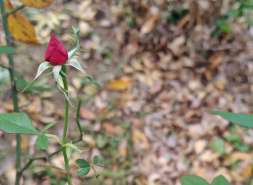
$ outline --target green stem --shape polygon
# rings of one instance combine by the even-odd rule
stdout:
[[[16,88],[15,73],[15,69],[13,56],[12,54],[8,54],[9,68],[9,73],[11,84],[12,93],[12,97],[14,112],[19,112],[18,101],[18,93]],[[20,183],[20,179],[21,177],[18,172],[20,168],[21,164],[21,153],[22,155],[21,146],[21,138],[20,134],[17,134],[16,137],[16,176],[15,185],[19,185]],[[5,16],[6,11],[5,10],[4,4],[5,3],[1,2],[1,7],[2,25],[4,30],[6,41],[7,46],[11,47],[12,46],[11,37],[8,27],[8,23],[7,16]]]
[[[78,102],[76,114],[76,122],[79,132],[80,135],[78,140],[82,140],[83,136],[83,132],[82,128],[80,124],[80,111],[82,103],[82,100],[80,99],[79,98]]]
[[[67,149],[65,145],[67,142],[68,127],[69,113],[69,103],[67,99],[68,98],[65,98],[64,103],[64,129],[62,139],[63,147],[64,145],[63,151],[63,155],[64,159],[65,169],[67,172],[67,179],[68,185],[72,185],[72,182],[70,173],[69,160],[67,154]],[[67,74],[67,70],[66,66],[63,65],[62,68],[63,75],[61,75],[63,80],[64,89],[66,93],[67,97],[68,95],[68,85]]]

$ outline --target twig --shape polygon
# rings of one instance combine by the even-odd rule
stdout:
[[[21,176],[26,169],[30,167],[30,166],[34,161],[41,160],[47,160],[49,159],[60,152],[61,150],[62,152],[63,147],[61,147],[61,148],[52,153],[47,156],[44,156],[32,158],[25,164],[23,168],[21,168],[19,172],[17,173]]]
[[[55,155],[62,151],[64,149],[64,145],[63,147],[61,147],[57,150],[56,151],[51,153],[47,156],[43,156],[31,158],[29,160],[24,166],[25,167],[21,168],[19,172],[17,173],[21,176],[26,169],[30,167],[33,162],[39,160],[48,160],[54,156]],[[72,142],[75,144],[80,142],[81,140],[82,142],[82,139],[78,139],[78,140]]]

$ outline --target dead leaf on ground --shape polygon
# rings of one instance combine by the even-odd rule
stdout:
[[[28,20],[26,16],[19,12],[17,12],[8,16],[8,23],[9,31],[10,31],[13,38],[18,41],[31,44],[36,44],[38,43],[34,27],[30,21]],[[12,9],[12,4],[9,2],[11,1],[4,1],[6,2],[5,7],[6,5],[7,9]]]
[[[80,115],[82,119],[91,120],[95,120],[96,117],[94,113],[87,109],[82,107],[80,111]]]
[[[117,80],[113,80],[108,83],[107,87],[109,90],[120,91],[126,90],[130,87],[131,83],[132,82],[128,79],[119,79]]]
[[[104,123],[102,127],[104,128],[107,134],[112,135],[118,135],[122,133],[123,131],[123,129],[118,125],[111,123],[108,122]]]
[[[132,132],[132,139],[134,144],[142,149],[144,149],[144,150],[149,148],[149,143],[147,138],[144,133],[139,130],[135,129]]]
[[[210,56],[208,60],[209,61],[209,65],[206,70],[204,74],[205,74],[205,76],[209,81],[212,78],[213,74],[215,71],[219,66],[223,60],[224,58],[224,53],[222,50],[221,52],[217,52]]]
[[[54,0],[20,0],[23,4],[30,7],[39,8],[43,8],[47,7],[52,4]]]

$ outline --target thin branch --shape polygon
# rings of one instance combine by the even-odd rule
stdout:
[[[53,156],[57,154],[61,151],[62,151],[63,147],[61,147],[61,148],[52,153],[47,156],[36,157],[29,159],[29,160],[19,172],[18,172],[20,176],[21,176],[26,169],[30,167],[33,162],[39,160],[48,160],[53,157]]]
[[[18,175],[21,176],[22,176],[22,175],[26,169],[27,169],[31,166],[34,161],[43,160],[48,160],[54,156],[55,155],[62,151],[64,148],[64,146],[61,147],[57,150],[54,152],[53,152],[46,156],[42,156],[38,157],[30,158],[28,162],[24,165],[24,167],[19,170]],[[74,144],[78,143],[83,139],[77,139],[79,140],[73,141]]]
[[[7,17],[12,14],[16,13],[16,12],[25,8],[27,6],[23,5],[21,5],[17,7],[6,13],[5,14],[4,16],[8,16]]]

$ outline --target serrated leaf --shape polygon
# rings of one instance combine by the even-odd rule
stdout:
[[[41,150],[47,150],[48,146],[48,137],[44,134],[42,134],[38,136],[36,142],[36,147]]]
[[[23,113],[19,112],[21,113],[4,113],[0,114],[0,130],[2,130],[8,133],[12,133],[27,134],[36,134],[39,132],[33,127],[32,122],[28,116],[26,115],[28,114]]]
[[[206,180],[201,177],[197,176],[183,176],[180,180],[181,184],[184,185],[209,185],[209,184]]]
[[[8,21],[8,26],[12,36],[15,40],[26,43],[38,44],[38,41],[36,37],[36,33],[34,27],[30,21],[31,20],[28,20],[26,16],[19,12],[15,12],[15,13],[10,14],[7,19]],[[11,10],[14,8],[9,0],[4,0],[6,9],[10,11]]]
[[[220,138],[216,137],[212,139],[210,146],[213,151],[221,155],[225,154],[225,148],[224,141]]]
[[[212,181],[211,185],[230,185],[230,184],[224,176],[218,176]]]
[[[77,161],[76,159],[76,163],[79,169],[78,168],[78,172],[77,175],[80,176],[84,176],[88,174],[90,170],[90,165],[86,160],[82,159],[78,159]]]
[[[227,112],[221,112],[216,111],[212,112],[212,114],[220,116],[225,119],[235,124],[242,126],[242,127],[253,128],[253,115],[251,114],[243,114]]]
[[[82,73],[86,73],[85,72],[83,68],[79,62],[76,58],[72,58],[71,60],[70,58],[68,65],[69,65],[82,72]]]
[[[55,0],[20,0],[23,4],[30,7],[39,8],[43,8],[47,7],[52,4],[52,2]]]
[[[51,67],[50,63],[46,62],[44,62],[40,64],[38,68],[37,73],[34,79],[35,80],[45,71]]]
[[[0,47],[0,54],[13,54],[14,52],[15,51],[13,47],[1,46]]]

